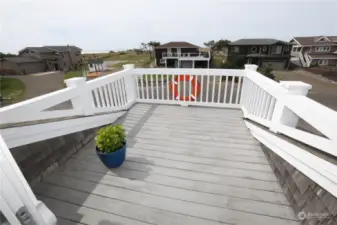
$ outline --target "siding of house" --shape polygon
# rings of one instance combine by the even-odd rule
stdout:
[[[199,52],[199,49],[197,48],[181,48],[181,53],[195,53]]]
[[[318,63],[320,59],[313,59],[311,63],[311,66],[325,67],[329,66],[330,67],[336,67],[337,65],[337,59],[328,59],[328,65],[319,65]]]
[[[0,72],[0,73],[4,73],[2,72],[1,71],[13,71],[18,74],[22,73],[21,72],[21,70],[19,66],[18,65],[18,64],[11,62],[7,60],[2,60],[1,62],[0,60],[1,65]]]
[[[20,68],[23,74],[31,73],[35,73],[42,72],[46,71],[46,64],[43,60],[42,62],[33,62],[23,63],[19,63],[18,65]]]

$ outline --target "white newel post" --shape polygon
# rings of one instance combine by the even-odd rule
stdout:
[[[257,71],[258,67],[257,65],[253,64],[245,64],[245,70],[252,71]]]
[[[134,68],[134,64],[125,64],[127,65],[123,65],[124,70],[129,72],[125,78],[125,82],[127,95],[127,100],[128,104],[131,104],[136,101],[137,96],[136,95],[136,81],[133,76],[134,75],[132,71],[135,67]]]
[[[240,98],[241,109],[242,109],[245,119],[248,113],[246,107],[247,107],[248,99],[252,97],[253,96],[249,96],[250,93],[247,93],[247,88],[248,88],[247,84],[247,80],[245,76],[243,79],[242,92]],[[244,72],[247,73],[252,72],[256,72],[258,68],[258,66],[253,64],[245,64],[245,68]]]
[[[297,124],[299,120],[299,117],[286,107],[284,105],[281,101],[277,101],[275,105],[274,111],[272,117],[272,125],[269,129],[274,132],[278,132],[278,125],[284,125],[292,127],[296,127]],[[288,95],[299,95],[306,96],[308,92],[312,87],[312,86],[306,83],[299,81],[280,81],[280,85],[287,90]]]
[[[67,87],[73,87],[77,89],[79,94],[78,95],[78,96],[72,99],[71,100],[74,109],[80,111],[82,111],[84,116],[93,115],[94,113],[94,104],[93,97],[90,91],[87,87],[86,82],[86,78],[82,77],[75,77],[77,78],[72,78],[65,80]]]

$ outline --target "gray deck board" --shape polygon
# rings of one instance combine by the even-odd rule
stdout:
[[[299,224],[299,223],[263,153],[257,141],[252,137],[242,121],[242,113],[238,110],[195,107],[185,107],[144,104],[136,104],[121,121],[126,128],[128,145],[126,162],[119,168],[110,170],[101,164],[94,151],[94,142],[90,143],[45,180],[32,189],[60,219],[59,224],[121,225],[128,224],[162,224],[167,225],[190,224],[197,225],[212,224],[216,225],[225,224],[249,225],[254,224],[264,225]]]

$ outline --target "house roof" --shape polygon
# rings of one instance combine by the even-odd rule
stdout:
[[[337,59],[337,55],[335,54],[307,54],[313,59]]]
[[[67,45],[63,46],[43,46],[43,48],[47,48],[55,51],[61,51],[59,52],[68,51],[70,49],[72,51],[82,51],[82,49],[76,46],[72,45]]]
[[[275,44],[280,42],[284,44],[288,44],[290,43],[281,40],[273,39],[240,39],[230,43],[230,45],[270,45]]]
[[[176,48],[174,47],[182,48],[180,47],[187,48],[199,48],[199,46],[192,44],[188,42],[168,42],[168,43],[161,45],[155,48]]]
[[[3,59],[14,63],[24,63],[39,62],[43,61],[42,59],[38,59],[33,57],[25,56],[18,56],[14,57],[8,57]]]
[[[325,37],[329,39],[332,42],[337,42],[337,36],[309,36],[307,37],[296,37],[292,38],[294,39],[301,45],[309,45],[309,46],[313,45],[317,45],[321,44],[318,42],[314,42],[321,37]]]
[[[88,62],[88,64],[103,64],[104,61],[101,59],[89,59]]]
[[[27,47],[19,51],[19,53],[27,49],[29,49],[36,52],[41,53],[51,53],[55,51],[44,47]]]

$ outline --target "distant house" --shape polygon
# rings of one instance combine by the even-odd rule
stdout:
[[[88,66],[89,72],[99,72],[106,71],[108,69],[106,63],[101,59],[89,59],[88,62]]]
[[[26,56],[19,56],[15,57],[11,57],[0,59],[0,74],[5,75],[10,75],[23,74],[34,73],[44,71],[46,71],[46,64],[44,60],[32,57]]]
[[[159,46],[155,48],[155,54],[156,64],[158,67],[175,68],[209,68],[210,55],[209,52],[201,52],[200,47],[187,42],[170,42]]]
[[[271,67],[276,70],[281,70],[287,68],[290,58],[291,44],[280,40],[272,39],[240,39],[230,43],[229,51],[228,54],[228,58],[235,57],[243,57],[248,64],[255,64],[261,67]]]
[[[0,74],[2,70],[3,71],[11,71],[11,73],[22,74],[42,72],[46,71],[61,70],[65,71],[72,70],[80,68],[82,61],[82,49],[75,46],[66,45],[68,46],[54,46],[32,47],[27,47],[19,51],[19,55],[15,57],[2,58],[1,61],[2,64]]]
[[[289,42],[293,45],[292,47],[291,56],[292,56],[291,60],[293,63],[303,67],[319,66],[320,67],[337,67],[337,36],[311,36],[309,37],[295,37]]]

